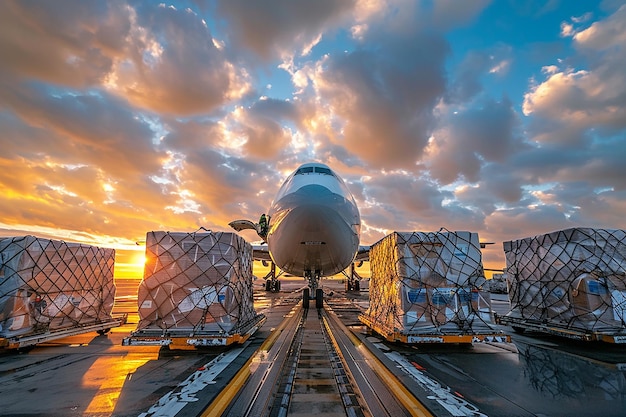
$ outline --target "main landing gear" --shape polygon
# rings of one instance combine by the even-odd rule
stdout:
[[[265,290],[271,292],[280,292],[281,284],[276,273],[276,265],[272,262],[270,266],[270,270],[264,279],[266,279],[265,286]]]
[[[352,263],[350,267],[350,273],[349,275],[343,272],[347,277],[346,284],[346,291],[353,291],[360,292],[360,282],[361,278],[356,271],[355,263]]]
[[[311,271],[305,271],[305,278],[308,282],[308,287],[303,289],[303,308],[308,309],[310,302],[312,293],[315,294],[315,307],[319,309],[323,308],[323,289],[318,287],[319,281],[321,277],[321,272],[317,270],[313,272]]]

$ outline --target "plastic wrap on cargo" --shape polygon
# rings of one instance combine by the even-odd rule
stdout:
[[[626,317],[626,232],[622,230],[583,228],[573,228],[513,241],[504,242],[507,270],[511,286],[509,294],[512,309],[508,316],[538,320],[584,330],[620,330],[624,328]]]
[[[139,323],[136,329],[185,329],[196,332],[217,332],[230,333],[236,330],[238,325],[243,325],[256,317],[253,302],[252,277],[252,246],[237,234],[224,232],[199,232],[193,233],[155,231],[147,233],[146,244],[146,261],[143,279],[138,290]]]
[[[116,290],[113,276],[115,251],[111,249],[55,240],[44,239],[29,235],[18,237],[0,238],[0,337],[11,337],[57,330],[102,322],[110,321]]]
[[[478,234],[464,231],[440,231],[436,232],[394,232],[371,246],[369,255],[371,272],[370,289],[370,306],[365,314],[378,326],[406,333],[425,333],[432,331],[452,330],[469,332],[476,327],[489,327],[491,321],[491,302],[489,294],[480,290],[480,286],[485,282]]]

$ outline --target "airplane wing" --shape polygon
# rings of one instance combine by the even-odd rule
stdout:
[[[353,262],[358,262],[369,261],[369,256],[370,246],[366,246],[360,245],[355,258]]]
[[[253,247],[253,259],[257,261],[264,261],[271,262],[272,260],[270,256],[268,246],[266,245],[252,245]]]

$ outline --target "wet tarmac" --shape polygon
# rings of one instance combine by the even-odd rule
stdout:
[[[583,342],[535,333],[515,334],[509,327],[500,327],[512,336],[512,343],[487,343],[475,344],[471,347],[450,345],[391,346],[414,365],[432,388],[433,395],[441,395],[442,401],[451,401],[451,415],[529,416],[626,416],[626,346],[595,342]],[[495,295],[494,310],[502,314],[508,312],[508,302],[505,295]]]
[[[407,366],[407,373],[429,392],[431,397],[449,411],[436,415],[479,416],[626,416],[626,346],[579,342],[531,333],[520,335],[511,332],[513,343],[476,344],[472,347],[455,346],[405,346],[377,341],[376,335],[370,335],[357,319],[359,308],[353,305],[339,314],[344,324],[361,337],[373,339],[382,352],[401,366]],[[122,346],[121,342],[137,325],[136,287],[139,281],[118,281],[118,296],[114,313],[130,313],[127,323],[104,336],[92,333],[70,337],[39,345],[27,352],[0,352],[0,416],[145,416],[150,407],[188,377],[229,348],[215,348],[193,352],[176,352],[148,346]],[[265,338],[280,324],[290,307],[300,300],[299,290],[304,284],[303,279],[284,277],[280,294],[265,293],[260,280],[255,282],[255,308],[266,315],[267,321],[255,337]],[[341,280],[327,280],[322,283],[329,296],[339,300],[345,296]],[[362,309],[367,306],[367,291],[359,294],[348,293],[348,298]],[[504,314],[509,307],[505,296],[494,296],[494,311]],[[215,380],[218,387],[226,382]]]
[[[157,347],[126,347],[121,345],[122,339],[135,329],[137,322],[136,288],[139,281],[118,282],[118,298],[113,314],[130,313],[126,324],[113,329],[106,335],[100,336],[96,333],[88,333],[44,343],[24,352],[11,351],[0,353],[0,415],[28,416],[126,416],[137,415],[147,409],[165,393],[173,388],[189,374],[219,352],[182,354],[173,352],[163,352]]]

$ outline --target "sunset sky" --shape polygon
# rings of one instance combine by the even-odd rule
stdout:
[[[471,0],[327,0],[305,1],[284,0],[142,1],[47,1],[5,0],[0,2],[0,236],[32,234],[117,248],[117,275],[130,273],[140,265],[144,248],[134,244],[152,230],[194,231],[201,227],[217,231],[229,230],[228,222],[240,218],[257,219],[268,207],[282,180],[302,162],[326,162],[345,179],[362,210],[362,244],[373,244],[391,231],[467,230],[478,232],[482,241],[496,242],[483,251],[486,268],[504,268],[502,242],[576,226],[626,229],[626,2],[622,0]]]

